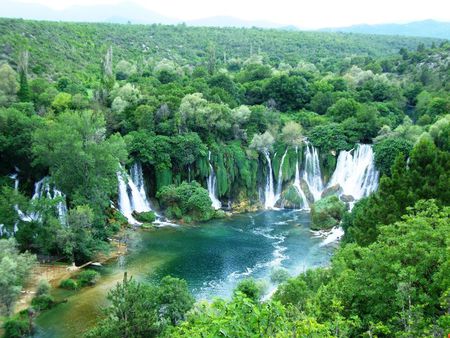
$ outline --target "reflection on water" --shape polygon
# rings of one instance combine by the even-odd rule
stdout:
[[[122,279],[125,270],[136,279],[156,282],[166,274],[185,279],[194,295],[198,299],[211,299],[215,297],[229,297],[238,281],[247,277],[266,279],[270,287],[268,291],[272,291],[274,286],[269,283],[271,270],[275,267],[284,267],[294,276],[308,268],[328,264],[333,247],[320,245],[323,239],[314,237],[309,230],[309,214],[295,211],[263,211],[263,212],[234,216],[230,219],[216,220],[194,226],[166,227],[136,234],[137,240],[132,240],[128,255],[119,257],[116,261],[98,269],[102,276],[97,285],[77,292],[55,290],[55,298],[60,299],[67,299],[68,301],[41,315],[38,319],[39,330],[38,337],[77,337],[85,330],[94,324],[97,316],[101,314],[101,307],[106,305],[106,292]]]

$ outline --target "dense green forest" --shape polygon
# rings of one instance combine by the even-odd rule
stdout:
[[[213,209],[206,185],[211,163],[217,176],[217,198],[228,203],[228,212],[243,212],[261,208],[260,191],[268,174],[267,164],[270,160],[282,191],[281,200],[285,208],[298,206],[298,196],[289,189],[296,176],[296,165],[305,161],[303,149],[311,143],[318,151],[324,182],[330,181],[340,151],[353,149],[358,144],[373,144],[376,166],[381,175],[378,191],[356,202],[351,210],[332,193],[315,204],[310,190],[302,186],[312,207],[313,227],[326,230],[341,221],[346,234],[329,267],[309,270],[295,278],[282,277],[276,294],[263,302],[259,282],[247,279],[237,286],[232,299],[195,303],[183,280],[166,276],[157,286],[126,277],[108,296],[111,303],[97,326],[86,334],[91,337],[439,337],[450,332],[450,64],[450,45],[447,41],[413,38],[250,29],[63,23],[0,19],[0,237],[0,313],[5,316],[5,336],[25,337],[30,331],[27,312],[13,315],[14,305],[34,263],[43,257],[53,257],[69,263],[83,264],[110,248],[110,237],[131,226],[117,208],[120,171],[125,173],[136,162],[141,164],[149,195],[156,210],[172,221],[187,224],[226,216],[224,211]],[[43,285],[33,307],[39,312],[54,303]],[[47,176],[47,192],[33,199],[36,182]],[[133,215],[146,224],[155,221],[154,213]],[[95,276],[79,278],[88,285]],[[68,211],[61,217],[62,204]]]

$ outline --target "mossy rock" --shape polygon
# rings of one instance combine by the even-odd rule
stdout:
[[[311,217],[312,221],[311,228],[314,230],[328,230],[339,224],[346,210],[346,205],[336,196],[329,196],[322,199],[313,204],[311,208]]]
[[[133,215],[137,221],[145,223],[153,223],[156,219],[156,217],[155,212],[151,211],[147,212],[142,212],[140,213],[134,212]]]
[[[227,217],[227,215],[225,211],[223,210],[216,210],[214,216],[214,218],[219,219]]]
[[[153,229],[156,227],[153,224],[149,223],[143,223],[141,226],[142,229],[151,230],[149,229]]]
[[[355,200],[353,196],[351,195],[346,195],[344,194],[340,196],[340,200],[346,203],[354,202]]]
[[[325,189],[324,190],[321,195],[322,200],[323,199],[326,198],[330,196],[339,196],[343,191],[342,187],[338,184],[337,184],[335,185],[334,185]]]
[[[286,190],[282,192],[281,197],[277,204],[278,207],[282,207],[286,209],[299,209],[303,207],[304,207],[304,203],[298,192],[297,188],[296,188],[292,185],[290,185]]]
[[[307,199],[309,204],[310,204],[314,203],[314,197],[309,188],[308,184],[302,178],[300,181],[300,185]]]

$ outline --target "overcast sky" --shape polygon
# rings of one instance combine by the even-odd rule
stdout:
[[[445,21],[450,21],[450,0],[315,0],[203,0],[130,0],[162,15],[183,20],[190,20],[214,16],[231,16],[247,20],[262,20],[287,25],[294,25],[305,28],[337,27],[365,23],[371,24],[396,22],[401,23],[426,19],[433,19]],[[15,0],[15,1],[39,3],[57,9],[63,9],[73,5],[112,4],[124,1],[122,0]]]

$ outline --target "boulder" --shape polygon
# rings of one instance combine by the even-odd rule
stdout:
[[[325,189],[324,190],[321,195],[321,197],[322,199],[330,196],[337,196],[341,195],[343,191],[342,187],[338,184],[336,184],[332,186]]]
[[[351,195],[347,195],[343,194],[340,196],[340,200],[346,203],[354,202],[355,200],[353,196]]]

